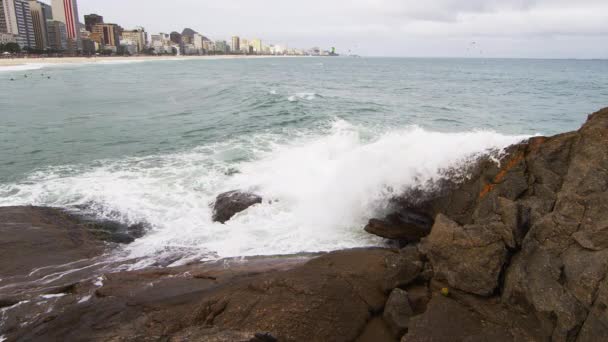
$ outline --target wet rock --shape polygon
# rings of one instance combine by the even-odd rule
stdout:
[[[432,264],[435,275],[446,280],[453,287],[472,293],[485,296],[492,294],[497,287],[500,273],[508,255],[500,233],[504,228],[493,225],[486,226],[482,225],[470,225],[462,226],[440,214],[436,219],[431,234],[421,243],[421,249],[427,256]]]
[[[431,218],[423,214],[409,210],[405,210],[388,215],[384,220],[371,219],[365,229],[368,233],[389,239],[402,240],[410,242],[417,242],[423,237],[429,235],[433,221]]]
[[[256,204],[262,203],[262,198],[259,196],[252,193],[239,191],[231,191],[218,195],[213,205],[213,221],[223,223],[227,222],[235,215],[243,211]]]
[[[399,338],[404,335],[408,328],[410,318],[414,313],[410,305],[407,292],[397,288],[392,291],[386,304],[383,315],[383,318],[391,330],[394,336]]]
[[[424,264],[421,259],[421,256],[416,246],[408,246],[398,251],[398,253],[390,253],[385,259],[385,264],[387,269],[385,278],[383,282],[383,289],[389,293],[394,288],[406,286],[415,280],[421,273],[424,267]]]
[[[232,269],[222,262],[215,267],[190,265],[175,269],[163,269],[107,274],[103,286],[97,290],[97,294],[87,303],[66,308],[64,312],[50,321],[37,323],[35,329],[23,330],[13,337],[24,340],[34,340],[42,337],[52,340],[78,340],[84,337],[89,340],[145,340],[164,336],[168,338],[211,341],[228,341],[232,338],[247,336],[244,341],[250,340],[257,333],[268,334],[280,341],[353,341],[363,332],[372,316],[381,314],[387,297],[380,287],[387,271],[383,259],[394,251],[385,249],[362,249],[330,253],[286,270],[271,268],[265,270],[235,262]],[[207,273],[214,279],[191,277],[195,274]],[[284,263],[280,257],[277,262]]]
[[[92,258],[100,255],[108,248],[89,231],[83,227],[82,222],[75,221],[73,217],[58,209],[35,207],[1,207],[0,212],[0,270],[1,278],[20,275],[26,275],[35,269],[47,266],[67,264],[78,260]]]

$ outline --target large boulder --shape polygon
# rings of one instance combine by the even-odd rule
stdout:
[[[385,258],[386,274],[383,283],[383,289],[388,292],[395,288],[407,286],[418,278],[421,274],[424,268],[422,257],[416,246],[409,245],[402,249],[397,253],[390,253]]]
[[[390,239],[402,240],[408,242],[417,242],[423,237],[427,236],[430,232],[433,222],[431,218],[421,213],[410,210],[403,210],[403,211],[390,214],[384,220],[376,219],[371,219],[365,229],[369,233],[385,238]]]
[[[412,307],[410,306],[408,294],[406,291],[396,288],[391,293],[384,309],[383,318],[391,330],[395,337],[399,338],[404,335],[407,331],[409,324],[410,317],[414,315]]]
[[[243,211],[256,204],[262,203],[262,197],[249,192],[235,191],[230,191],[218,195],[213,205],[213,214],[212,219],[216,222],[224,223],[230,220],[235,215]]]
[[[500,232],[502,228],[497,229],[495,226],[473,225],[462,226],[440,214],[437,217],[431,233],[422,243],[421,248],[428,257],[433,267],[435,276],[446,280],[453,287],[472,293],[485,296],[491,295],[497,287],[500,273],[507,257],[507,251]]]

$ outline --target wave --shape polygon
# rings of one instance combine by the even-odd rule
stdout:
[[[300,92],[302,93],[297,93],[288,97],[288,101],[292,102],[296,102],[300,100],[304,100],[311,101],[319,97],[319,95],[315,93],[309,92]]]
[[[86,208],[101,218],[118,220],[127,223],[147,222],[154,228],[149,234],[126,247],[125,253],[130,257],[145,259],[137,266],[146,266],[162,259],[177,264],[193,260],[243,256],[284,254],[325,251],[383,244],[383,240],[369,235],[362,230],[366,220],[384,210],[392,196],[409,187],[423,186],[444,176],[441,171],[468,162],[478,156],[523,140],[527,136],[509,136],[490,131],[477,131],[458,133],[444,133],[429,131],[416,126],[381,133],[337,119],[330,127],[314,132],[297,132],[290,136],[263,134],[199,147],[182,153],[97,162],[93,165],[51,167],[31,174],[18,183],[0,185],[0,206],[19,205],[38,205],[71,208]],[[251,190],[262,195],[266,201],[236,216],[225,225],[211,222],[211,209],[209,205],[218,193],[235,189]]]
[[[16,65],[8,66],[0,66],[0,72],[14,72],[25,71],[38,70],[49,66],[49,64],[39,63],[33,63],[31,64]]]

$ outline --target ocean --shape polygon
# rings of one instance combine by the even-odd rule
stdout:
[[[379,245],[385,242],[362,231],[368,219],[384,212],[392,196],[410,187],[423,187],[442,177],[445,171],[535,135],[550,135],[579,128],[588,114],[608,105],[608,61],[552,60],[345,58],[310,58],[289,58],[141,61],[0,68],[0,206],[31,205],[60,207],[126,223],[146,222],[150,227],[148,234],[120,250],[123,255],[142,259],[140,266],[150,265],[160,258],[176,260],[174,264],[228,257],[285,254]],[[225,225],[212,222],[210,204],[219,193],[238,188],[263,195],[264,202],[241,213]]]

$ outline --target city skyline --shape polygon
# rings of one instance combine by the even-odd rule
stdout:
[[[329,2],[316,0],[283,2],[276,0],[257,0],[221,2],[206,0],[174,0],[169,7],[165,3],[139,0],[122,1],[118,0],[79,0],[81,10],[87,12],[102,12],[108,17],[127,26],[142,25],[150,32],[165,32],[174,27],[191,27],[211,36],[228,40],[233,35],[264,37],[269,42],[288,42],[295,46],[336,46],[341,53],[351,52],[363,55],[430,57],[514,57],[547,58],[608,58],[608,23],[604,17],[608,10],[608,2],[601,0],[583,0],[574,2],[565,0],[475,0],[466,2],[454,0],[430,0],[423,3],[411,0],[338,0]],[[145,7],[145,15],[132,15],[139,12]],[[473,41],[477,45],[473,50],[470,45]]]

